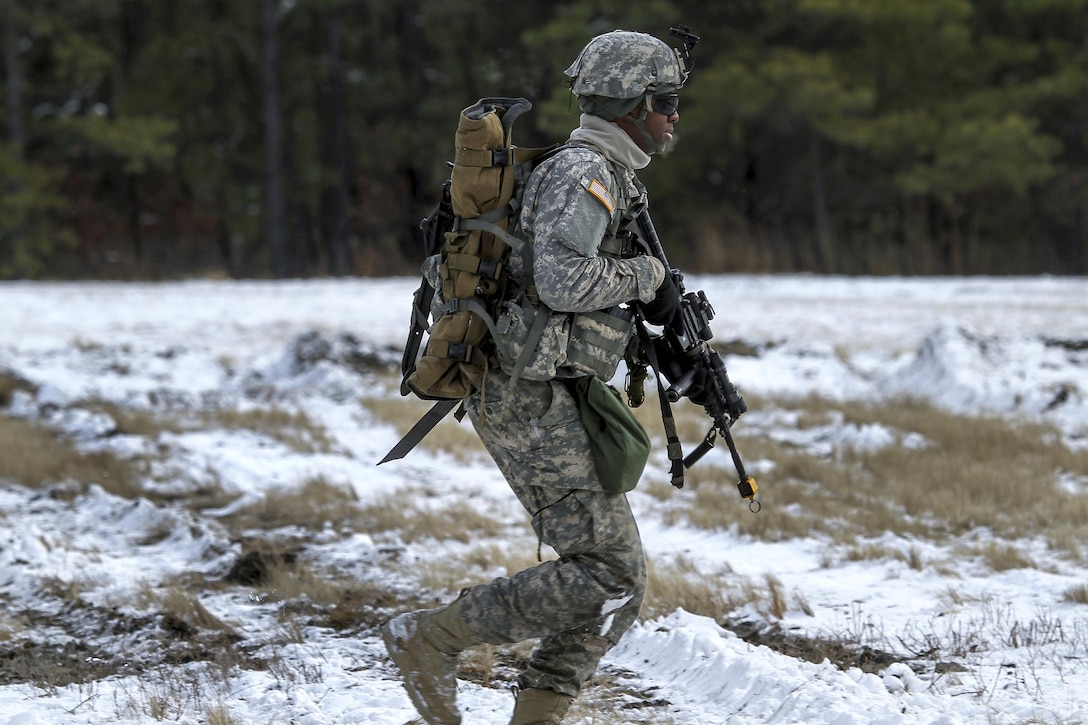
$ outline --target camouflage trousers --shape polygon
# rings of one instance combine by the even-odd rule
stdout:
[[[521,381],[504,402],[510,378],[499,371],[489,372],[482,394],[470,399],[466,408],[479,436],[531,518],[531,524],[540,542],[553,548],[560,558],[468,590],[460,601],[460,616],[485,643],[504,644],[540,637],[526,671],[519,678],[519,687],[550,689],[577,697],[582,684],[594,674],[599,662],[637,618],[646,590],[646,569],[639,532],[625,495],[605,494],[598,479],[576,403],[562,381]]]

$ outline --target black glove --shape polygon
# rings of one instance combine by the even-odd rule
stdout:
[[[648,322],[655,325],[670,325],[680,313],[681,305],[680,292],[672,275],[666,273],[664,280],[657,290],[655,298],[647,303],[639,303],[640,309]]]
[[[712,402],[712,391],[709,386],[710,382],[711,372],[703,368],[696,369],[695,377],[691,385],[688,389],[686,396],[691,402],[705,407]]]
[[[690,370],[694,376],[688,381],[683,395],[694,403],[705,407],[713,401],[711,385],[711,372],[702,366],[694,367],[694,361],[682,354],[674,351],[663,335],[653,338],[653,345],[660,371],[672,386],[683,379]]]

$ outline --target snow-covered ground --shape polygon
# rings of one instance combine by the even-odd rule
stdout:
[[[5,415],[46,422],[89,450],[103,447],[118,453],[160,452],[147,483],[157,502],[119,498],[94,485],[61,484],[42,492],[0,479],[0,643],[7,652],[24,640],[68,646],[88,659],[151,660],[138,631],[118,626],[106,639],[38,625],[57,601],[79,601],[91,617],[115,611],[119,620],[145,613],[147,585],[185,574],[221,580],[239,553],[216,519],[222,510],[193,511],[160,503],[211,477],[241,503],[318,478],[351,487],[364,503],[428,480],[448,499],[461,498],[518,523],[518,510],[498,473],[488,462],[466,463],[418,449],[403,461],[375,466],[399,435],[360,406],[361,397],[388,394],[386,386],[340,350],[398,360],[415,279],[350,279],[329,282],[0,283],[0,374],[26,381],[37,393],[15,391]],[[996,572],[968,561],[956,572],[885,560],[861,561],[826,557],[829,541],[818,538],[770,542],[667,525],[657,514],[658,500],[639,489],[631,495],[650,559],[684,556],[702,566],[756,579],[772,575],[789,591],[803,592],[812,613],[789,612],[782,626],[814,636],[878,631],[892,645],[912,632],[981,637],[988,645],[966,659],[964,672],[918,672],[894,662],[878,675],[805,662],[741,640],[709,619],[681,611],[634,626],[602,668],[659,704],[637,709],[640,723],[1088,723],[1088,606],[1063,600],[1063,593],[1088,582],[1081,532],[1081,559],[1051,552],[1042,540],[1031,553],[1035,567]],[[1088,280],[1081,278],[872,279],[795,276],[688,277],[689,289],[705,289],[718,314],[713,326],[721,343],[741,342],[757,354],[726,356],[732,379],[747,393],[887,401],[907,393],[959,412],[982,412],[1053,423],[1071,447],[1088,447]],[[197,661],[164,669],[162,681],[134,671],[79,685],[45,687],[24,683],[0,686],[0,725],[59,723],[406,723],[416,717],[373,631],[308,627],[276,651],[287,669],[234,669],[219,683]],[[106,401],[134,410],[160,410],[166,401],[195,410],[210,402],[249,405],[259,398],[296,408],[326,428],[333,440],[327,451],[307,455],[241,430],[166,431],[153,441],[117,433],[109,416],[86,401]],[[239,636],[231,646],[259,649],[279,625],[268,603],[229,588],[210,588],[200,604]],[[327,530],[311,541],[323,560],[366,578],[388,554],[366,531]],[[504,725],[513,703],[508,691],[463,682],[459,693],[467,725]],[[878,431],[844,427],[821,440],[824,445],[886,445]],[[435,560],[434,540],[404,545],[402,560]],[[887,536],[881,545],[928,552],[934,543]],[[1057,477],[1051,484],[1088,496],[1088,481]],[[773,468],[760,477],[767,501],[773,500]],[[1021,637],[1001,637],[1021,622],[1032,625]],[[526,525],[513,546],[535,546]],[[322,347],[319,355],[299,355],[306,345]],[[391,588],[408,581],[389,573]],[[580,723],[619,721],[584,716]],[[45,594],[67,589],[67,600]]]

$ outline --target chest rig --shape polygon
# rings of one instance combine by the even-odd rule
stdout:
[[[499,338],[498,355],[501,366],[513,379],[543,380],[591,375],[607,380],[613,377],[633,338],[633,311],[626,305],[616,305],[607,309],[576,313],[554,312],[541,302],[532,281],[532,245],[524,245],[522,276],[526,283],[498,323]],[[610,191],[614,203],[608,224],[597,249],[599,256],[625,259],[642,253],[634,233],[635,222],[645,203],[645,190],[633,172],[608,160]],[[575,142],[568,145],[586,148],[604,156],[599,147],[583,142]]]

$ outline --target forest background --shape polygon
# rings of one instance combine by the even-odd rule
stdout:
[[[646,31],[675,44],[667,29],[681,22],[702,38],[695,51],[696,69],[683,93],[675,149],[639,174],[651,191],[652,211],[673,263],[696,272],[813,272],[847,274],[1088,274],[1088,0],[249,0],[0,0],[3,102],[0,113],[0,278],[164,279],[191,276],[282,277],[416,273],[421,252],[417,227],[447,177],[459,111],[483,96],[525,96],[536,106],[514,129],[518,146],[541,146],[565,139],[578,117],[562,72],[592,35],[617,28]]]

